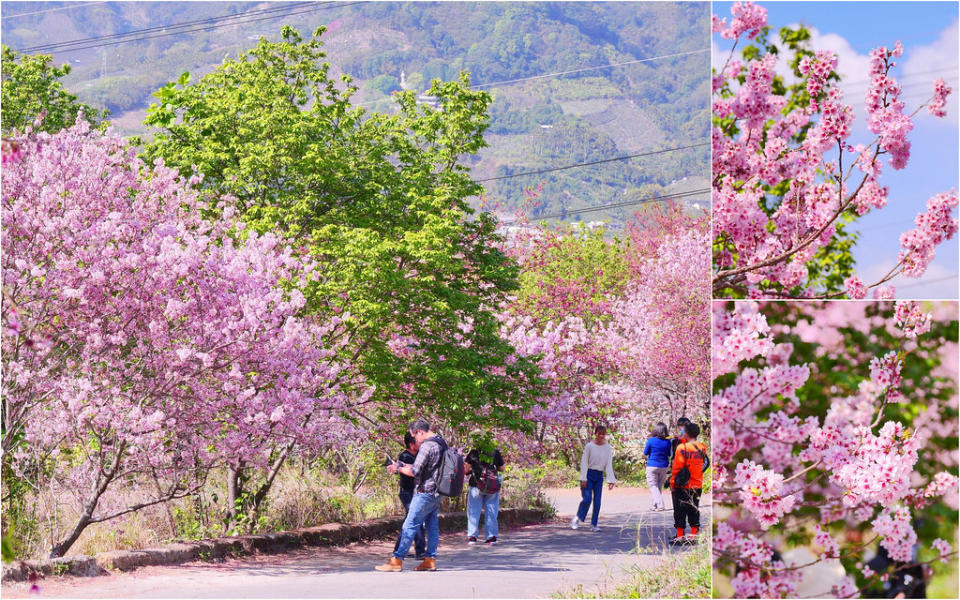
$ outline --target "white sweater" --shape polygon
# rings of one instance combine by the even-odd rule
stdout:
[[[603,471],[606,473],[606,479],[608,483],[616,483],[616,479],[614,475],[612,463],[612,448],[609,443],[599,446],[593,440],[585,446],[581,460],[580,481],[586,481],[588,469]]]

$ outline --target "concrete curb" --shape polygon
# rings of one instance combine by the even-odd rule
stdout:
[[[337,546],[396,535],[403,524],[403,517],[388,517],[351,524],[333,523],[286,532],[207,539],[194,542],[183,542],[132,551],[119,550],[100,553],[92,557],[68,557],[35,561],[20,561],[3,567],[2,582],[23,581],[38,577],[67,575],[86,576],[102,575],[111,570],[125,571],[145,566],[172,565],[199,560],[207,560],[258,553],[279,553],[290,549],[307,546]],[[520,525],[542,522],[548,518],[544,509],[501,509],[497,521],[502,525]],[[466,528],[466,512],[440,514],[440,531],[453,531]]]

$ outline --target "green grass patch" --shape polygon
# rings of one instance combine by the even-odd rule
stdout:
[[[554,597],[569,598],[707,598],[711,596],[711,561],[710,546],[707,542],[692,547],[689,552],[679,555],[664,550],[662,562],[654,568],[644,569],[634,567],[631,577],[626,583],[602,588],[596,593],[586,593],[581,586],[571,591]]]

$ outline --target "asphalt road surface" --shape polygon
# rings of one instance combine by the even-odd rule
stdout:
[[[196,562],[178,566],[148,567],[127,573],[88,578],[69,577],[41,580],[39,592],[29,592],[29,583],[9,584],[2,587],[4,597],[147,598],[282,598],[328,597],[341,598],[540,598],[579,590],[588,593],[609,589],[628,579],[630,568],[650,568],[684,550],[666,545],[672,534],[672,511],[649,513],[649,491],[638,488],[616,488],[612,491],[604,490],[599,532],[592,532],[588,526],[572,531],[568,524],[580,497],[577,489],[548,490],[560,514],[553,522],[501,530],[497,546],[466,545],[465,533],[442,534],[435,572],[412,572],[417,563],[412,556],[404,561],[403,573],[381,573],[373,568],[388,560],[394,541],[380,541],[335,548],[309,548],[283,554],[246,557],[218,563]],[[704,499],[703,526],[709,532],[709,496]]]

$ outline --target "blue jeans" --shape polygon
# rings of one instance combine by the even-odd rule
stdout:
[[[426,543],[425,538],[425,528],[422,524],[416,533],[414,544],[416,557],[420,558],[424,556]],[[399,491],[399,497],[404,508],[407,514],[409,514],[410,504],[414,495],[413,491]],[[394,552],[398,549],[402,538],[402,528],[396,540]]]
[[[436,558],[436,553],[439,541],[439,527],[438,514],[440,503],[439,497],[431,493],[417,493],[412,498],[408,512],[404,522],[399,543],[393,554],[396,559],[404,560],[421,526],[425,526],[427,539],[427,546],[424,558]]]
[[[595,528],[598,524],[598,520],[604,479],[604,475],[602,471],[591,469],[587,471],[587,479],[586,486],[581,488],[582,500],[578,507],[577,516],[582,523],[586,518],[587,512],[592,501],[593,505],[592,518],[591,522]]]
[[[482,511],[484,515],[484,527],[487,539],[498,536],[498,525],[497,518],[499,506],[499,492],[491,494],[481,493],[477,487],[471,486],[468,491],[467,504],[468,537],[477,537],[479,530],[479,522]]]

